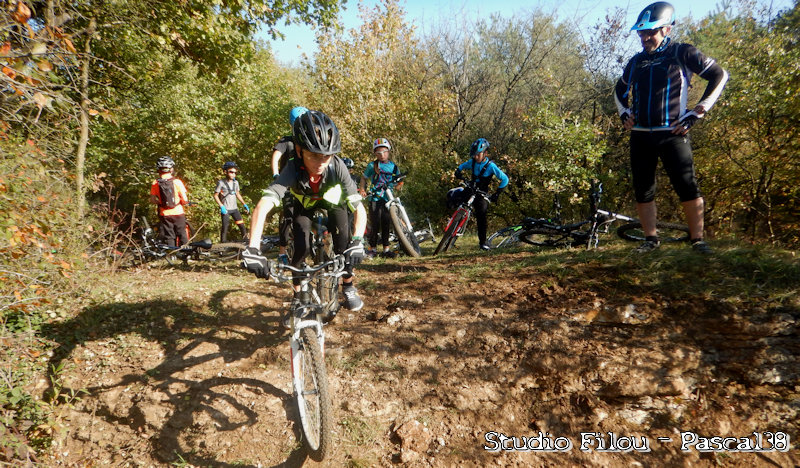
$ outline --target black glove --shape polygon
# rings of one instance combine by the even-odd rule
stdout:
[[[241,266],[258,277],[267,279],[269,276],[269,267],[268,258],[261,256],[258,248],[248,247],[242,253],[242,259]]]
[[[695,115],[688,115],[680,121],[678,125],[683,127],[684,129],[688,130],[700,119]]]
[[[348,247],[343,253],[345,257],[347,263],[352,267],[356,266],[362,262],[364,258],[365,254],[363,246],[361,239],[353,239],[348,246]]]
[[[631,114],[627,112],[623,112],[620,116],[621,121],[623,125],[627,122],[627,120],[631,118]]]
[[[500,195],[503,191],[503,189],[498,189],[489,197],[489,201],[492,203],[496,203],[499,198]]]

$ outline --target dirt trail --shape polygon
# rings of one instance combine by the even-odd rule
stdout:
[[[120,273],[107,281],[122,288],[99,304],[83,309],[75,318],[48,326],[47,337],[61,344],[50,363],[59,367],[63,394],[82,389],[88,392],[73,402],[49,466],[71,466],[437,466],[799,466],[800,408],[800,308],[754,303],[742,307],[709,297],[671,297],[619,285],[620,267],[599,262],[581,264],[565,278],[527,262],[530,252],[494,255],[490,261],[514,266],[500,274],[468,256],[365,264],[360,271],[360,288],[367,306],[357,313],[343,312],[327,330],[327,364],[336,407],[335,449],[324,465],[307,460],[299,440],[297,416],[291,394],[286,336],[278,327],[278,313],[289,296],[286,286],[258,280],[236,269],[148,270]],[[770,431],[790,436],[791,450],[749,453],[681,451],[681,437],[729,436],[753,439]],[[543,438],[566,451],[486,451],[501,435]],[[619,442],[651,451],[600,452],[597,437],[608,443],[609,432],[624,438]],[[180,290],[164,287],[180,277]]]

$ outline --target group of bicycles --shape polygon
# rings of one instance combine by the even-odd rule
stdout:
[[[319,211],[313,220],[311,257],[298,268],[268,259],[268,277],[277,282],[288,282],[295,278],[300,278],[300,301],[290,311],[288,338],[291,358],[293,396],[297,404],[305,446],[310,457],[318,461],[323,460],[331,447],[333,416],[325,363],[325,345],[324,322],[339,309],[338,294],[339,280],[345,273],[345,256],[334,254],[331,234],[327,231],[324,211]],[[587,249],[597,248],[600,234],[608,232],[614,222],[626,223],[617,228],[618,235],[626,240],[639,241],[644,239],[641,223],[634,218],[600,208],[602,183],[594,182],[590,194],[590,211],[585,219],[570,224],[561,221],[561,206],[558,196],[554,197],[552,216],[547,218],[524,217],[519,223],[501,229],[490,235],[487,241],[492,249],[500,249],[527,244],[542,247],[583,247]],[[217,260],[231,260],[239,257],[246,246],[244,242],[213,244],[207,240],[192,242],[180,248],[171,248],[159,242],[146,219],[142,218],[141,241],[131,255],[140,262],[163,258],[169,262],[204,259]],[[393,192],[391,185],[379,184],[371,189],[387,193],[387,204],[394,229],[394,240],[398,249],[413,257],[421,256],[420,242],[436,240],[429,221],[426,229],[415,230],[401,201]],[[479,196],[489,200],[489,195],[469,182],[463,182],[469,196],[460,204],[449,219],[433,255],[448,251],[465,232],[472,214],[473,204]],[[688,226],[659,222],[657,226],[662,242],[688,241]],[[278,246],[278,236],[264,236],[261,241],[261,253],[265,254]],[[400,175],[396,181],[404,179],[405,175]]]
[[[641,243],[645,238],[641,222],[630,216],[601,209],[602,182],[594,180],[589,195],[590,207],[588,216],[582,220],[570,223],[564,223],[561,218],[561,206],[558,194],[554,196],[552,216],[547,218],[524,217],[520,222],[498,230],[487,238],[487,244],[492,249],[500,249],[518,246],[523,243],[539,247],[584,247],[588,249],[597,248],[599,241],[599,235],[610,231],[610,227],[617,222],[625,222],[615,230],[620,238]],[[472,212],[472,204],[479,196],[489,201],[489,194],[479,189],[472,182],[463,182],[470,196],[458,206],[446,224],[442,238],[434,251],[434,255],[448,251],[464,233]],[[689,228],[685,225],[658,221],[656,226],[661,242],[687,242],[689,238]]]

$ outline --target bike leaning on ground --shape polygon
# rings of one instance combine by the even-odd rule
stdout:
[[[246,246],[240,243],[224,243],[212,244],[210,240],[206,239],[200,241],[192,242],[180,247],[172,247],[160,241],[155,231],[150,225],[146,217],[141,217],[140,241],[123,254],[122,266],[135,266],[163,259],[170,265],[175,265],[181,260],[185,265],[191,260],[207,259],[211,261],[222,261],[236,259]]]
[[[463,180],[460,185],[464,186],[466,190],[470,193],[469,197],[461,203],[450,218],[444,229],[444,233],[441,240],[435,250],[434,256],[441,252],[447,252],[455,243],[458,237],[462,236],[465,231],[469,220],[472,215],[473,203],[477,197],[482,197],[489,202],[489,194],[479,189],[474,181],[465,182]]]
[[[560,217],[561,206],[558,196],[554,196],[553,218],[538,218],[526,217],[520,223],[498,230],[487,239],[487,243],[493,248],[505,248],[514,246],[521,242],[542,247],[572,247],[585,246],[587,250],[597,247],[600,233],[608,233],[611,225],[619,220],[627,223],[617,228],[617,235],[626,240],[639,242],[644,241],[644,234],[641,223],[635,218],[599,208],[602,192],[602,183],[594,181],[590,193],[590,212],[586,219],[573,223],[563,224]],[[658,222],[657,227],[662,242],[687,242],[689,238],[689,227],[682,224]]]

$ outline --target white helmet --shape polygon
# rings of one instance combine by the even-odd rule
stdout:
[[[387,148],[387,149],[391,150],[391,146],[389,140],[385,138],[378,138],[373,141],[373,151],[377,148],[382,146]]]

